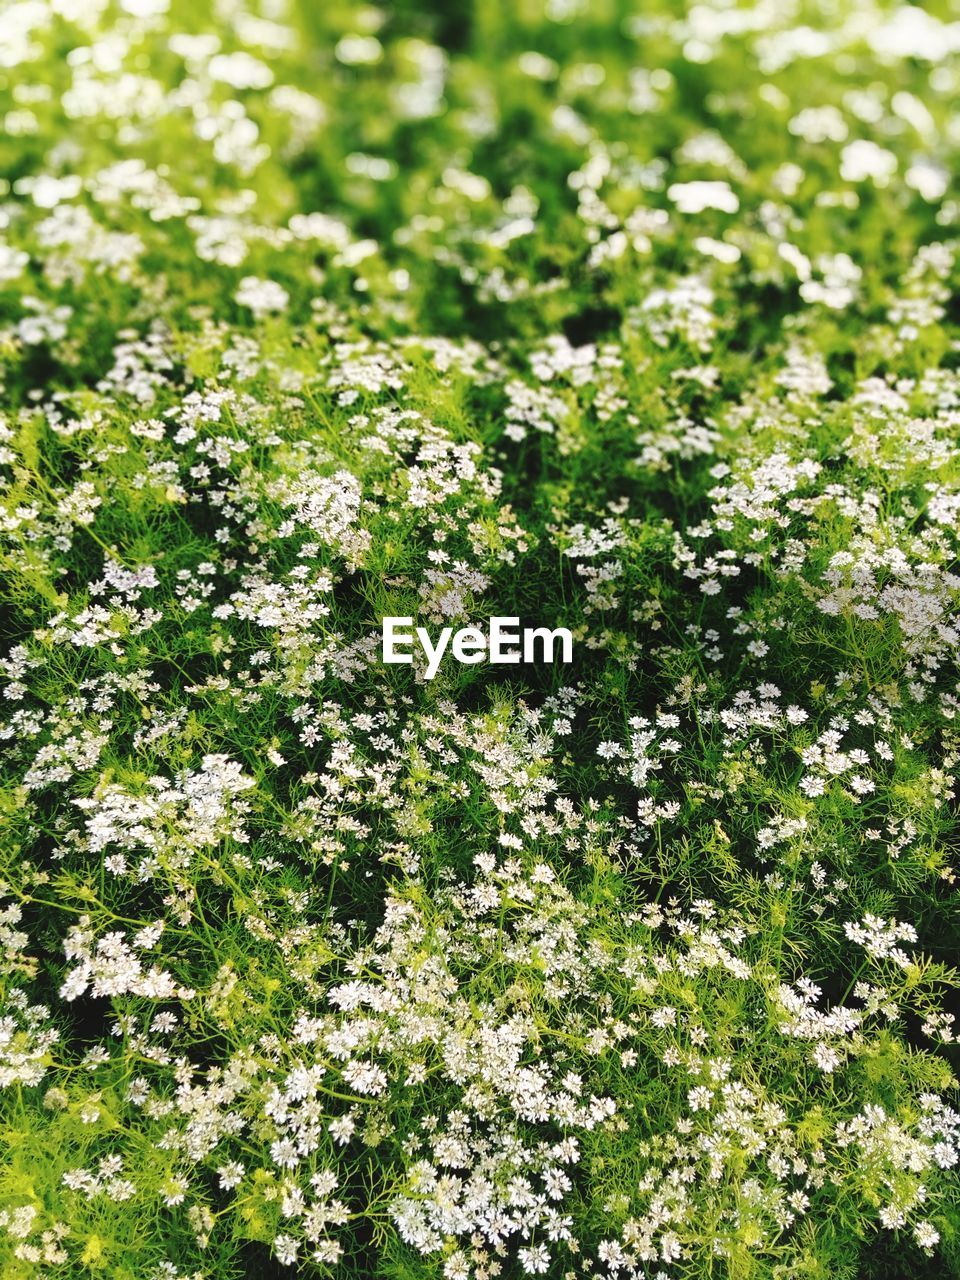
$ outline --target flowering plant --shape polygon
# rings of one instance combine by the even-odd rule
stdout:
[[[0,10],[0,1264],[3,1280],[236,1280],[288,1276],[397,1280],[911,1280],[960,1274],[956,835],[960,697],[960,374],[957,293],[960,14],[955,0],[729,4],[566,0],[373,5],[344,0],[7,0]]]

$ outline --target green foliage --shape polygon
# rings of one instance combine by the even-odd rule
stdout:
[[[753,6],[564,0],[463,4],[14,0],[0,14],[0,1072],[0,1267],[4,1280],[226,1280],[293,1275],[421,1279],[868,1280],[960,1276],[956,839],[960,471],[956,164],[957,6],[829,3]],[[500,616],[572,631],[573,663],[385,665],[382,618],[409,615],[433,632]]]

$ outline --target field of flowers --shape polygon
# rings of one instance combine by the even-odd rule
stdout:
[[[875,0],[395,0],[0,0],[0,1274],[4,1280],[523,1280],[909,1280],[960,1276],[957,765],[960,758],[960,200],[949,182],[960,156],[960,2],[911,7]],[[497,616],[573,632],[571,663],[386,665],[381,621],[406,616],[434,632]]]

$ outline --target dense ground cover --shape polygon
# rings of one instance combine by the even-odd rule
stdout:
[[[960,368],[957,299],[960,10],[832,1],[761,0],[754,6],[567,0],[369,5],[283,0],[5,0],[0,9],[0,555],[3,702],[0,717],[0,1269],[5,1280],[311,1277],[800,1280],[960,1275],[956,835]],[[513,614],[575,633],[571,665],[399,667],[380,661],[381,618],[408,615],[433,628]]]

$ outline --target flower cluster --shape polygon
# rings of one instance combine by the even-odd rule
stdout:
[[[0,1267],[4,1280],[209,1280],[278,1274],[416,1280],[683,1280],[932,1274],[951,1265],[960,1224],[956,994],[956,782],[960,751],[960,399],[955,104],[960,77],[957,4],[858,3],[601,5],[555,0],[505,7],[230,0],[198,15],[178,0],[12,0],[0,18],[0,906]],[[386,665],[380,624],[392,615],[432,628],[486,625],[495,615],[571,632],[571,663]]]

